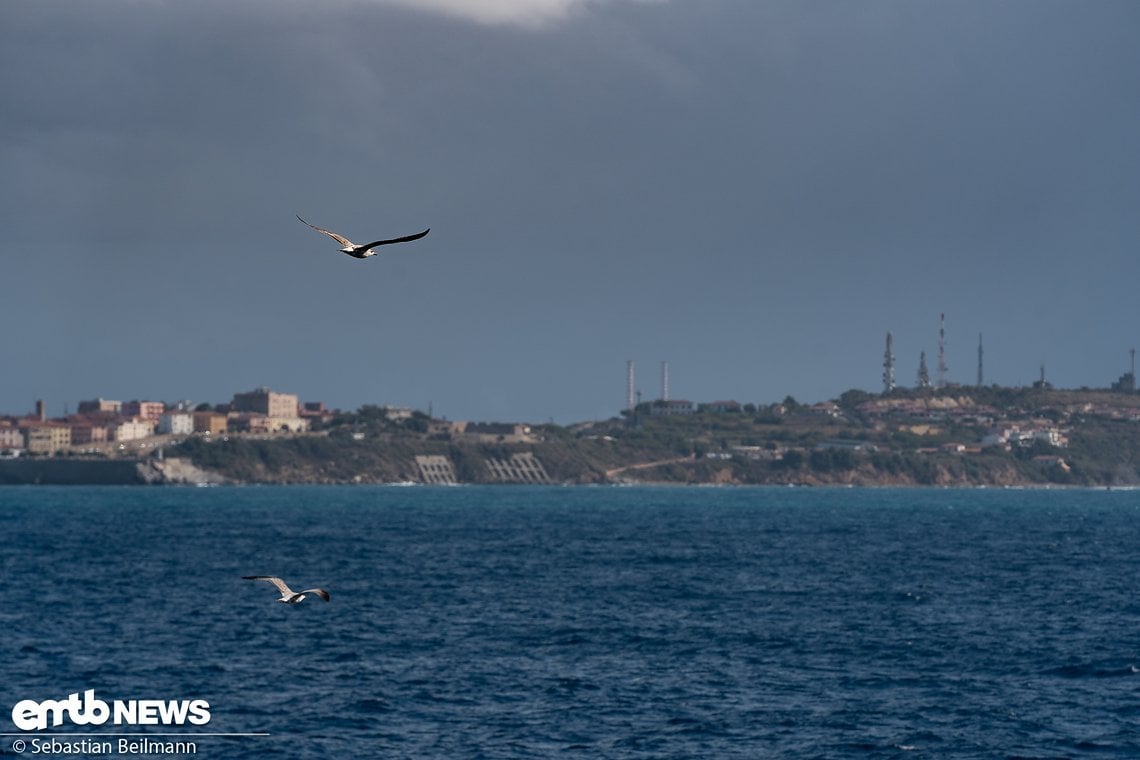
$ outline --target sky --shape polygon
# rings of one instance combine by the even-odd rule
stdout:
[[[346,410],[369,404],[408,406],[454,420],[572,423],[613,417],[625,406],[627,360],[644,401],[661,396],[661,362],[668,361],[670,398],[761,403],[828,400],[850,389],[881,391],[886,333],[893,333],[897,384],[914,385],[921,351],[935,373],[942,313],[948,382],[975,384],[979,335],[983,335],[985,384],[1030,385],[1042,371],[1056,387],[1106,387],[1130,369],[1129,350],[1140,342],[1136,297],[1140,268],[1140,4],[1133,0],[863,0],[102,0],[4,0],[0,12],[0,284],[4,314],[0,414],[24,414],[41,398],[54,417],[93,397],[219,403],[260,385]],[[358,261],[294,218],[298,216],[361,242],[431,229],[429,236]]]

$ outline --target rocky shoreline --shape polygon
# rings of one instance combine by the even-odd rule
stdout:
[[[196,467],[188,460],[178,458],[137,460],[131,459],[34,458],[0,460],[0,485],[218,485],[229,482],[223,475]]]
[[[573,474],[561,471],[558,479],[550,478],[526,480],[504,476],[497,479],[452,477],[442,480],[404,475],[401,479],[386,478],[379,470],[376,477],[360,474],[349,477],[332,477],[294,470],[239,478],[197,466],[187,458],[169,457],[165,459],[121,459],[31,458],[0,461],[0,485],[150,485],[203,486],[273,484],[308,485],[468,485],[472,484],[618,485],[856,487],[933,487],[1058,488],[1064,484],[1028,480],[1012,467],[994,470],[987,479],[964,478],[945,467],[936,467],[933,478],[927,483],[902,474],[890,475],[868,467],[825,473],[806,471],[771,473],[765,478],[749,477],[727,463],[713,464],[690,457],[660,462],[646,462],[603,473],[585,471]],[[1088,487],[1108,487],[1123,485],[1104,483]]]

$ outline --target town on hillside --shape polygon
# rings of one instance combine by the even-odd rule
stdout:
[[[134,400],[126,402],[99,398],[79,402],[77,412],[60,418],[48,418],[44,401],[37,401],[34,414],[0,417],[0,458],[12,459],[22,456],[118,456],[137,457],[192,436],[217,439],[233,436],[255,439],[269,439],[305,433],[322,428],[344,413],[326,408],[322,402],[301,402],[296,394],[276,392],[264,386],[251,391],[235,393],[230,403],[218,404]],[[471,441],[526,442],[531,440],[530,426],[521,424],[477,423],[431,420],[432,431],[466,436]],[[386,405],[378,408],[387,421],[396,423],[427,417],[409,408]]]
[[[0,418],[0,456],[11,458],[25,454],[47,456],[66,454],[110,455],[120,453],[135,455],[161,443],[193,435],[214,436],[238,433],[261,435],[296,433],[311,430],[312,421],[329,415],[321,403],[300,403],[297,395],[275,392],[264,387],[248,392],[235,394],[231,402],[223,405],[201,404],[194,408],[187,402],[166,403],[159,401],[134,400],[125,402],[100,398],[79,402],[77,412],[60,418],[48,418],[44,401],[37,402],[34,415]]]
[[[57,468],[101,461],[136,462],[166,470],[146,482],[169,480],[176,459],[210,474],[211,482],[420,483],[633,483],[656,482],[819,485],[1140,485],[1140,396],[1131,382],[1106,389],[1058,390],[1043,382],[1027,388],[952,385],[870,392],[850,390],[833,400],[803,405],[790,396],[777,403],[761,404],[724,400],[699,403],[666,397],[644,402],[634,398],[610,419],[570,425],[454,422],[405,407],[367,405],[353,412],[334,410],[265,387],[235,394],[229,403],[215,405],[96,399],[80,402],[76,413],[49,420],[42,401],[32,415],[0,418],[0,459],[9,460],[0,482],[59,482]]]

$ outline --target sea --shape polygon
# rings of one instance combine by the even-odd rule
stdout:
[[[1140,757],[1140,494],[1131,490],[881,489],[638,487],[28,487],[0,487],[0,755],[171,756],[218,758],[1115,758]],[[282,605],[273,586],[244,575],[278,575],[296,589],[323,587],[332,597]],[[115,723],[83,700],[144,708]],[[17,709],[45,715],[46,728],[27,732],[15,723]],[[198,723],[179,718],[176,707],[197,704]]]

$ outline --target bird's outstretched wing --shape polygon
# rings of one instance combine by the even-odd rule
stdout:
[[[330,594],[326,590],[319,588],[312,588],[314,589],[309,589],[299,592],[301,594],[313,594],[321,598],[326,602],[330,602]]]
[[[355,247],[356,244],[344,237],[338,234],[309,223],[297,215],[297,218],[305,224],[313,229],[330,237],[339,242],[342,246],[349,247]]]
[[[294,593],[284,582],[281,578],[274,576],[242,576],[243,579],[256,580],[263,580],[271,583],[284,595],[293,595]]]
[[[359,248],[363,250],[368,250],[383,245],[408,242],[420,239],[427,235],[431,228],[419,233],[393,239],[381,240],[366,244]]]

